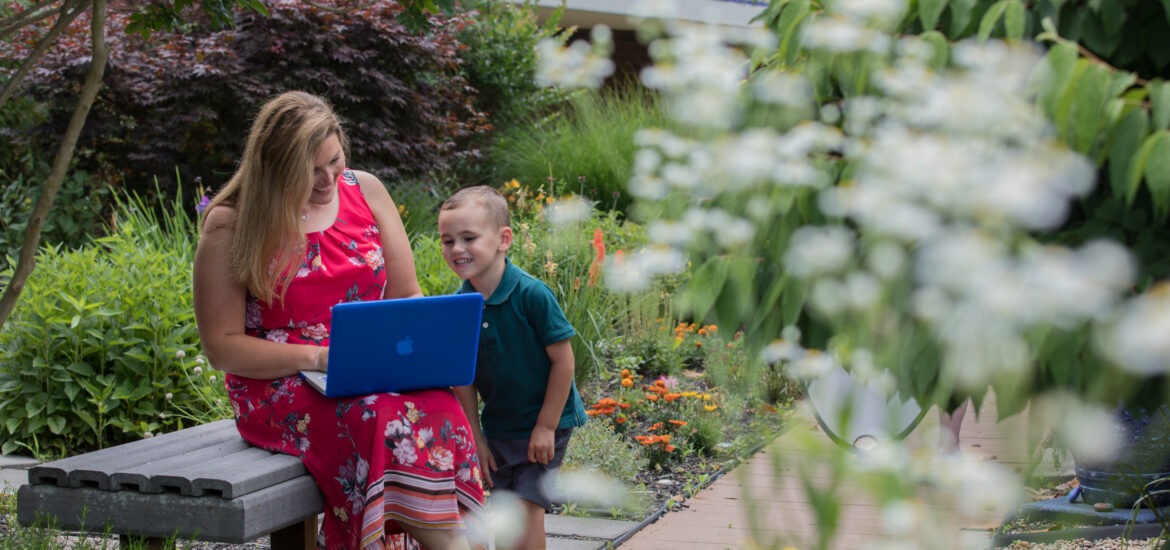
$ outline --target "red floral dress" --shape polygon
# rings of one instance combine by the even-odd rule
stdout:
[[[316,545],[329,549],[376,549],[411,547],[414,542],[399,534],[398,520],[429,527],[482,529],[483,492],[476,449],[466,418],[454,394],[448,389],[398,394],[386,393],[346,399],[328,399],[295,376],[271,380],[258,380],[230,374],[224,377],[240,434],[257,447],[300,457],[321,489],[326,503],[325,518]],[[346,170],[338,181],[340,207],[336,223],[325,231],[308,234],[307,254],[281,302],[268,305],[248,296],[246,333],[270,341],[328,346],[332,305],[342,302],[380,299],[387,278],[377,225],[354,174]]]

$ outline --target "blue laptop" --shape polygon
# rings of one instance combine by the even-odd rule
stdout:
[[[453,386],[470,385],[474,379],[484,301],[480,293],[341,303],[333,306],[327,373],[315,371],[301,371],[302,378],[325,395],[332,398]]]

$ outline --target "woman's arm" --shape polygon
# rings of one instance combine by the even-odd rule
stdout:
[[[367,172],[355,171],[362,190],[378,224],[387,274],[387,281],[383,298],[398,298],[423,296],[418,282],[410,241],[396,206],[382,182],[375,176]]]
[[[193,270],[193,300],[198,331],[204,352],[212,366],[216,369],[251,378],[272,379],[294,374],[301,370],[326,370],[327,348],[308,345],[275,343],[245,334],[246,290],[236,279],[231,270],[230,262],[235,210],[226,206],[218,206],[207,214],[196,251]]]

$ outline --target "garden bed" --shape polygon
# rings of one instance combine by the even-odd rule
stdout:
[[[1007,518],[993,536],[991,544],[992,549],[1028,550],[1119,549],[1124,548],[1136,550],[1162,548],[1158,538],[1164,527],[1157,521],[1158,515],[1149,510],[1094,510],[1092,506],[1084,503],[1070,503],[1066,500],[1071,489],[1076,487],[1076,479],[1071,479],[1052,488],[1033,490],[1033,501],[1025,504]],[[1164,510],[1160,514],[1165,517],[1168,511]]]

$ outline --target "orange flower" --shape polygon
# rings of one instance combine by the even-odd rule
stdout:
[[[677,427],[683,427],[687,425],[687,421],[673,420],[673,419],[668,422]]]
[[[624,378],[628,378],[632,376],[631,372],[627,369],[623,369],[621,372],[621,377]]]
[[[615,418],[615,422],[619,424],[624,424],[627,420],[625,416],[619,416]]]
[[[596,252],[595,257],[589,268],[589,286],[593,288],[601,272],[601,267],[605,258],[605,252],[604,235],[601,229],[597,228],[594,233],[592,245]]]
[[[622,378],[621,383],[622,387],[632,387],[634,384],[633,380],[629,378]]]
[[[664,423],[660,422],[654,424],[647,429],[650,431],[657,431],[663,428],[664,427]]]
[[[673,402],[681,397],[681,394],[677,393],[668,393],[663,396],[665,400],[669,403]]]
[[[647,399],[652,402],[657,402],[659,399],[659,395],[654,393],[647,393],[646,396]]]

